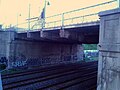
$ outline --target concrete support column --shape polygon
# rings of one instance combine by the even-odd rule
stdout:
[[[82,61],[83,59],[84,51],[84,49],[81,43],[80,45],[78,45],[76,46],[77,52],[76,53],[77,57],[77,61]]]
[[[15,34],[15,32],[13,31],[3,31],[1,32],[0,33],[0,61],[1,59],[2,63],[6,63],[8,66],[9,69],[9,61],[10,49],[10,45],[12,40],[14,40]]]
[[[82,61],[83,59],[84,52],[84,48],[83,48],[82,44],[73,44],[71,48],[71,60],[76,62],[77,61]]]
[[[42,38],[53,39],[59,38],[59,31],[58,30],[54,30],[48,31],[50,30],[46,31],[48,30],[44,31],[41,31],[41,36]]]
[[[60,30],[60,35],[59,33],[60,37],[69,39],[74,40],[81,42],[85,41],[84,40],[84,36],[83,33],[79,33],[79,32],[72,30],[74,31],[66,30]]]
[[[98,83],[97,90],[119,90],[120,88],[120,8],[118,9],[117,9],[106,11],[99,13],[100,19],[100,30],[99,43],[98,47],[99,45],[99,55],[98,72]]]
[[[11,46],[11,42],[15,39],[15,32],[13,31],[7,31],[9,32],[5,32],[7,33],[7,37],[5,35],[5,38],[7,38],[6,42],[6,58],[8,61],[8,65],[7,67],[9,70],[10,66],[10,59],[9,61],[10,57],[9,59],[10,55]]]

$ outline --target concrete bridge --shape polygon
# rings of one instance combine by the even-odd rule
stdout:
[[[32,19],[28,19],[28,22],[26,23],[22,23],[17,25],[18,28],[22,28],[24,26],[28,26],[26,31],[25,29],[21,30],[17,29],[17,31],[18,33],[16,38],[30,40],[44,41],[51,42],[65,43],[88,44],[98,44],[99,38],[99,30],[100,22],[98,14],[100,11],[105,10],[111,9],[111,5],[112,6],[113,6],[112,8],[116,8],[115,3],[117,2],[114,0],[112,1],[106,2],[95,5],[90,6],[82,8],[76,10],[70,11],[55,15],[44,18],[37,17]],[[106,9],[104,8],[109,7]],[[89,15],[88,13],[89,11]]]
[[[64,30],[61,29],[61,27],[48,28],[44,30],[40,30],[25,32],[21,32],[17,33],[17,34],[16,38],[20,39],[24,39],[43,41],[51,42],[66,43],[87,44],[98,44],[99,38],[99,23],[100,25],[99,21],[93,21],[95,22],[91,22],[79,24],[70,25],[64,26]]]
[[[47,28],[46,23],[42,23],[42,27],[34,30],[29,29],[28,31],[22,32],[10,31],[12,30],[5,31],[1,31],[0,34],[0,43],[1,41],[0,48],[0,60],[8,65],[8,68],[19,68],[32,67],[38,65],[46,65],[64,63],[72,63],[76,62],[83,61],[83,51],[84,49],[82,45],[84,43],[90,44],[89,43],[97,44],[99,38],[99,45],[98,43],[99,49],[99,55],[98,76],[98,90],[114,90],[119,90],[120,86],[119,87],[120,79],[120,66],[119,61],[120,57],[119,56],[120,52],[119,45],[120,41],[119,39],[119,35],[120,29],[119,31],[120,22],[119,24],[120,18],[120,8],[112,10],[99,13],[100,17],[100,22],[96,20],[93,20],[93,22],[83,22],[79,24],[66,25],[64,21],[64,17],[59,21],[63,23],[59,25],[61,26],[51,27]],[[113,1],[108,2],[111,3],[115,1]],[[85,15],[88,16],[92,16],[90,15]],[[100,30],[100,35],[99,32],[99,28]],[[65,13],[61,15],[63,16]],[[99,4],[102,5],[104,4]],[[37,25],[38,26],[41,24]]]

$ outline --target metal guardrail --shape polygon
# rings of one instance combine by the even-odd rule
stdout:
[[[64,26],[69,25],[75,24],[79,24],[89,22],[98,21],[99,19],[98,13],[101,11],[109,10],[110,9],[117,8],[117,0],[114,0],[110,1],[94,5],[78,9],[70,11],[55,15],[47,17],[43,19],[36,18],[36,20],[31,20],[30,22],[31,26],[30,24],[31,28],[29,30],[33,31],[34,30],[45,30],[47,28],[62,27],[60,28],[64,29]],[[26,23],[22,23],[17,25],[18,30],[19,32],[21,28],[21,32],[23,30],[25,33],[25,30],[28,30],[28,22],[24,22]]]

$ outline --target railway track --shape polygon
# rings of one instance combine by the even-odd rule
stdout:
[[[84,63],[78,64],[79,63],[73,64],[53,66],[45,68],[35,69],[32,70],[32,69],[25,72],[25,71],[14,74],[9,74],[2,77],[3,85],[4,90],[80,90],[81,87],[81,90],[92,90],[96,88],[97,74],[97,62],[86,62],[88,63]]]
[[[90,65],[97,64],[97,61],[93,61],[95,62],[91,62],[85,63],[87,62],[78,63],[64,64],[62,64],[54,66],[50,66],[41,68],[37,68],[36,70],[36,68],[34,69],[24,70],[16,73],[10,74],[6,74],[2,76],[3,80],[5,78],[9,78],[18,76],[22,76],[24,73],[24,75],[28,74],[37,73],[42,71],[46,71],[56,69],[62,68],[65,67],[63,68],[72,66],[73,67],[78,65],[81,66],[81,67],[87,65],[85,66]],[[31,71],[32,71],[32,72],[31,73]]]

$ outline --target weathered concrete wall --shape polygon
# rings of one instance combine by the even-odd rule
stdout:
[[[14,36],[15,32],[11,31],[5,31],[7,32],[3,31],[0,31],[0,63],[3,63],[8,64],[9,62],[8,57],[9,59],[9,55],[10,45],[11,41],[14,40]],[[9,66],[8,65],[8,67],[9,67]]]
[[[97,90],[120,90],[120,8],[118,9],[111,10],[109,11],[101,12],[100,15],[100,32],[99,49],[99,58],[98,75],[98,83]]]
[[[28,38],[29,39],[25,38],[21,39],[16,38],[16,32],[12,31],[1,31],[0,34],[0,62],[8,65],[8,68],[24,67],[31,66],[42,65],[53,64],[66,63],[70,62],[74,62],[78,61],[83,60],[83,49],[82,44],[66,43],[58,42],[51,42],[35,40]]]
[[[16,67],[31,66],[40,65],[61,63],[74,62],[78,61],[83,60],[83,49],[82,45],[72,44],[64,44],[56,43],[40,42],[31,41],[19,40],[15,40],[10,44],[10,48],[9,63],[10,61],[9,66],[12,67]]]

